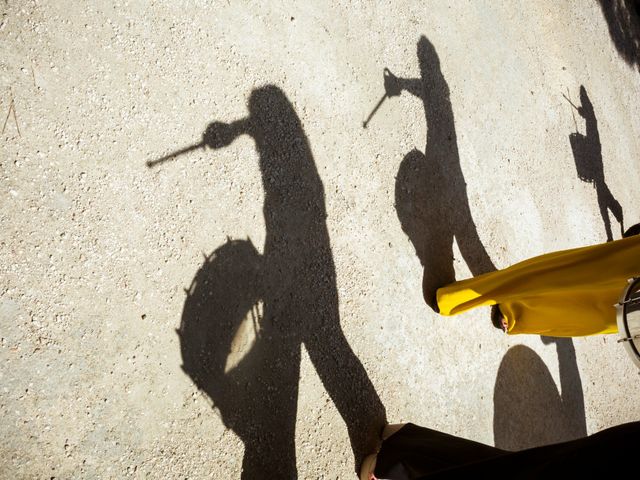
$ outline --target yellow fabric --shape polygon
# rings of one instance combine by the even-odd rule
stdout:
[[[603,244],[551,253],[529,259],[508,268],[451,284],[437,290],[437,303],[442,315],[454,315],[479,306],[499,304],[500,309],[508,321],[508,334],[536,334],[564,337],[617,333],[615,306],[629,278],[640,276],[640,235],[631,237]]]

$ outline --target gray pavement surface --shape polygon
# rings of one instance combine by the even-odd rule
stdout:
[[[638,372],[613,335],[560,340],[504,335],[490,325],[487,308],[450,318],[439,317],[423,302],[423,263],[428,271],[427,286],[508,265],[544,252],[598,243],[621,235],[620,210],[626,227],[640,221],[640,124],[638,38],[596,1],[201,2],[8,1],[0,3],[0,119],[4,124],[0,144],[0,478],[354,478],[354,464],[370,448],[382,423],[407,421],[512,450],[578,437],[640,417]],[[151,167],[146,163],[203,140],[206,145]],[[583,118],[564,97],[583,107],[582,85],[593,110]],[[363,124],[386,90],[391,92],[363,129]],[[583,182],[585,162],[599,181]]]

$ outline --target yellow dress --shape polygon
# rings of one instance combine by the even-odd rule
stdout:
[[[564,337],[617,333],[615,306],[629,278],[640,276],[640,235],[598,245],[550,253],[529,259],[502,270],[492,272],[445,286],[437,290],[437,302],[441,315],[454,315],[476,307],[498,304],[507,321],[509,334],[535,334]]]

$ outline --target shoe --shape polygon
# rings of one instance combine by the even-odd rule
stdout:
[[[500,309],[498,304],[491,305],[491,321],[494,327],[506,333],[508,329],[508,325],[506,320]]]
[[[360,480],[385,480],[383,479],[379,479],[375,476],[374,472],[377,460],[378,451],[369,455],[363,460],[360,472]],[[396,433],[407,424],[405,423],[401,423],[397,424],[387,424],[384,428],[382,434],[382,442],[383,442]]]
[[[638,223],[629,228],[623,233],[622,237],[625,238],[640,234],[640,223]]]

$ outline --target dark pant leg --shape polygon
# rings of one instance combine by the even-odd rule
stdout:
[[[385,440],[379,453],[375,470],[375,475],[380,478],[394,478],[394,473],[401,471],[410,479],[433,473],[437,471],[492,458],[505,454],[503,450],[476,442],[426,428],[409,423],[389,438]]]

